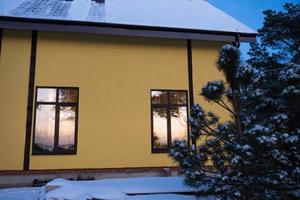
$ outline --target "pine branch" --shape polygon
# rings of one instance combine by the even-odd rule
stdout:
[[[226,106],[215,100],[213,100],[214,102],[229,112],[233,115],[235,116],[236,115],[231,109]]]
[[[222,100],[224,99],[220,99],[220,100],[225,107],[229,110],[230,110],[230,111],[233,115],[237,115],[227,104]]]
[[[239,113],[241,111],[240,104],[239,99],[240,101],[240,95],[238,95],[236,94],[234,88],[233,90],[233,101],[232,99],[233,106],[235,113]],[[242,129],[242,125],[241,120],[239,114],[236,114],[235,116],[234,114],[235,122],[237,129],[238,137],[240,138],[243,132]]]
[[[222,138],[216,135],[217,133],[212,129],[208,126],[206,124],[206,127],[211,131],[209,131],[205,129],[201,129],[206,132],[208,136],[212,136],[216,138],[222,142],[223,143],[229,145],[233,145],[231,146],[236,145],[230,141],[226,140],[225,140]],[[210,132],[214,132],[216,134],[214,134]],[[234,153],[233,155],[235,155]]]

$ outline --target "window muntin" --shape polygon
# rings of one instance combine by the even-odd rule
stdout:
[[[78,104],[79,90],[78,88],[56,87],[37,87],[36,92],[35,114],[34,137],[32,154],[76,154],[78,112]]]
[[[151,90],[151,109],[152,131],[152,152],[164,153],[169,151],[172,142],[177,139],[183,139],[188,140],[188,135],[187,112],[188,112],[187,105],[187,91],[179,90]]]

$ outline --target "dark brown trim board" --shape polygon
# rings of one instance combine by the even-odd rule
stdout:
[[[0,16],[0,28],[30,30],[52,31],[67,32],[90,33],[96,34],[111,35],[125,36],[146,37],[163,38],[174,39],[184,39],[213,41],[228,42],[235,42],[235,36],[237,32],[212,31],[208,30],[187,29],[183,28],[163,27],[136,25],[117,24],[107,23],[93,22],[79,21],[65,20],[43,19],[26,18],[16,17],[12,17]],[[240,33],[240,38],[241,42],[256,42],[256,33]]]
[[[32,123],[33,109],[34,92],[35,78],[36,57],[37,42],[38,32],[36,31],[32,31],[31,55],[30,59],[29,80],[28,89],[27,110],[26,127],[25,142],[24,153],[23,170],[29,170],[30,158],[30,150],[31,144],[30,146],[31,140]]]
[[[193,84],[193,69],[192,52],[192,42],[191,40],[187,40],[187,56],[188,60],[187,58],[188,64],[188,79],[189,91],[189,95],[190,107],[192,107],[194,103]]]
[[[192,52],[192,42],[191,40],[187,40],[187,53],[188,71],[188,79],[189,91],[189,95],[190,111],[194,103],[194,97],[193,80],[193,69]],[[190,134],[189,137],[189,141],[191,141],[193,145],[196,145],[196,141],[195,138],[190,138]],[[190,130],[190,125],[188,122],[188,127]]]
[[[238,48],[240,47],[240,34],[236,34],[235,39],[234,43],[233,41],[233,46],[234,46]]]
[[[2,43],[3,33],[3,29],[0,29],[0,56],[1,58],[1,53]]]

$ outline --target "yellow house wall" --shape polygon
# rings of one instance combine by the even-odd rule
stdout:
[[[37,86],[76,86],[80,87],[79,110],[79,122],[77,155],[41,156],[31,156],[31,169],[85,168],[145,167],[154,166],[169,166],[174,164],[165,154],[151,154],[150,89],[188,89],[186,41],[137,38],[111,37],[77,34],[71,34],[39,32],[37,51],[36,82]]]
[[[199,104],[203,107],[205,111],[212,111],[219,115],[222,120],[227,120],[229,116],[227,112],[224,109],[217,105],[212,103],[208,103],[200,94],[202,89],[207,83],[209,81],[220,80],[224,80],[224,76],[221,72],[217,70],[216,63],[218,57],[218,53],[223,44],[215,42],[205,42],[193,41],[192,46],[193,50],[192,54],[193,58],[193,74],[194,96],[194,101]]]
[[[224,44],[215,42],[207,42],[193,41],[192,46],[193,68],[194,102],[202,106],[205,111],[211,111],[215,113],[219,116],[222,121],[229,120],[229,114],[224,109],[217,105],[213,103],[209,103],[200,95],[202,88],[206,85],[208,81],[220,80],[224,80],[224,75],[217,69],[216,64],[217,59],[219,50]],[[198,145],[204,144],[203,143],[207,137],[201,137],[197,142]]]
[[[24,148],[26,124],[27,100],[30,55],[31,43],[31,33],[22,31],[9,31],[5,30],[3,33],[2,44],[0,59],[0,112],[1,110],[0,119],[0,170],[21,170],[23,167],[23,162]]]
[[[30,169],[56,169],[89,168],[147,167],[175,165],[166,154],[151,154],[150,89],[183,89],[188,90],[187,58],[186,41],[176,40],[99,36],[94,35],[46,32],[39,32],[37,47],[36,70],[36,86],[72,86],[80,88],[79,105],[78,141],[77,155],[30,155]],[[10,31],[5,31],[2,46],[0,72],[0,84],[1,94],[0,105],[4,115],[0,116],[1,133],[0,158],[0,170],[22,169],[24,149],[29,63],[31,38],[30,32]],[[224,115],[222,111],[207,104],[198,94],[201,87],[208,81],[223,77],[215,68],[215,62],[220,43],[193,42],[193,50],[194,90],[195,102]],[[6,152],[14,146],[14,151]]]

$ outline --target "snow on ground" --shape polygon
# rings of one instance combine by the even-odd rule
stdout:
[[[71,181],[59,178],[50,181],[46,186],[57,186],[59,187],[45,194],[45,187],[36,188],[18,188],[4,189],[0,190],[0,200],[58,200],[85,200],[95,198],[95,199],[110,200],[197,200],[196,196],[188,195],[173,194],[171,193],[189,192],[193,192],[193,189],[183,184],[183,177],[143,177],[139,178],[106,179],[89,181]],[[200,197],[199,200],[213,200],[217,198],[211,196],[206,197]]]
[[[44,191],[44,188],[13,188],[9,189],[0,189],[0,200],[44,200],[45,196],[43,195]],[[216,198],[212,196],[196,198],[195,196],[186,195],[168,194],[156,194],[154,195],[140,195],[128,196],[126,200],[215,200]],[[86,196],[82,196],[77,198],[77,200],[86,200]]]
[[[44,188],[40,187],[30,188],[32,187],[28,187],[26,188],[16,188],[4,189],[0,189],[0,200],[44,200],[45,191]]]
[[[63,179],[56,179],[48,183],[47,186],[62,186],[46,194],[46,199],[63,198],[71,199],[84,198],[114,199],[124,200],[128,198],[128,194],[151,194],[164,193],[187,192],[193,192],[193,189],[183,184],[183,177],[144,177],[140,178],[131,178],[111,179],[107,179],[91,181],[70,181]]]
[[[216,197],[213,196],[203,197],[196,198],[195,196],[185,195],[167,194],[160,194],[158,195],[141,195],[131,196],[127,199],[125,200],[216,200]]]

